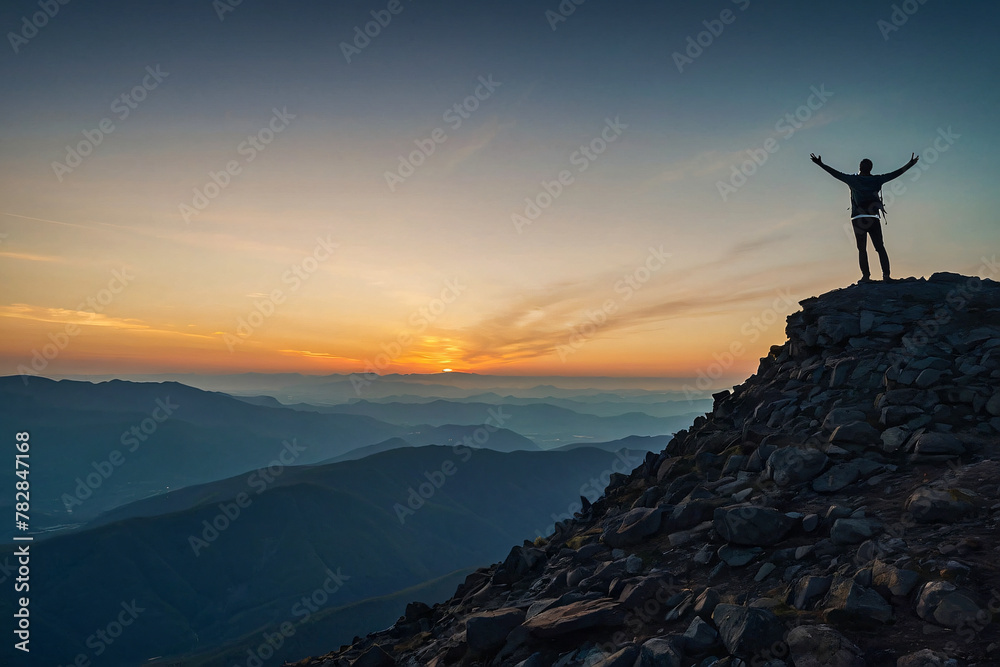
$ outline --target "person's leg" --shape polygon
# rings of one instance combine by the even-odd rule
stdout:
[[[854,218],[852,222],[853,229],[859,254],[859,263],[862,274],[862,279],[866,280],[870,278],[870,270],[868,260],[866,247],[867,243],[867,230],[865,229],[864,222],[868,218]]]
[[[889,259],[884,245],[882,232],[879,219],[875,218],[870,218],[873,222],[869,230],[872,238],[872,244],[878,254],[884,281],[891,280]]]

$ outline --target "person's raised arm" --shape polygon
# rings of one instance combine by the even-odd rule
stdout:
[[[916,153],[911,153],[911,159],[902,167],[892,172],[882,175],[881,178],[883,183],[890,181],[898,177],[914,166],[920,158],[914,154]]]
[[[821,157],[811,153],[810,157],[813,162],[822,168],[835,178],[844,182],[847,182],[847,175],[834,169],[823,163]]]

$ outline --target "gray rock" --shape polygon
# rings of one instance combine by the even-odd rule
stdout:
[[[696,615],[704,619],[711,619],[713,613],[715,608],[721,601],[721,596],[714,588],[707,588],[696,598],[693,611]]]
[[[856,408],[835,408],[828,413],[823,422],[823,428],[828,431],[833,431],[838,427],[846,424],[865,420],[866,416],[864,412]]]
[[[697,655],[703,654],[716,645],[719,639],[718,633],[712,625],[704,620],[699,616],[695,616],[683,635],[685,652]]]
[[[933,432],[925,432],[915,437],[914,442],[914,453],[921,455],[960,455],[965,452],[965,447],[957,437],[949,433]]]
[[[915,381],[916,385],[921,388],[926,388],[939,382],[945,373],[940,370],[929,368],[920,372]]]
[[[921,588],[917,598],[916,613],[925,620],[929,620],[933,619],[934,610],[945,596],[957,590],[956,586],[950,582],[940,580],[925,583]]]
[[[916,521],[928,523],[944,522],[949,523],[959,520],[974,511],[975,507],[970,496],[956,489],[944,489],[923,487],[913,492],[905,501],[904,508]]]
[[[937,396],[933,391],[914,388],[904,388],[900,389],[893,389],[885,392],[877,407],[881,409],[887,406],[912,406],[919,409],[928,410],[932,409],[938,402]]]
[[[641,557],[634,555],[630,555],[626,560],[625,569],[628,574],[637,574],[641,572],[643,568],[643,562]]]
[[[677,547],[697,541],[704,541],[705,534],[712,529],[713,525],[712,521],[707,521],[689,530],[675,532],[668,534],[668,541],[672,547]]]
[[[918,595],[916,609],[917,614],[925,620],[932,620],[941,625],[952,628],[959,628],[970,624],[982,611],[974,593],[959,588],[950,582],[941,580],[925,583]]]
[[[640,649],[632,644],[608,656],[596,663],[591,667],[633,667],[640,654]]]
[[[885,426],[889,427],[893,427],[905,424],[915,417],[923,414],[923,410],[914,406],[905,405],[905,406],[890,405],[881,409],[880,423]]]
[[[629,610],[643,607],[651,601],[663,605],[676,590],[676,586],[672,586],[667,579],[655,575],[651,575],[633,580],[626,584],[618,598],[623,609]]]
[[[924,649],[919,651],[907,654],[898,658],[896,667],[951,667],[958,664],[954,659],[950,659],[946,654],[939,653],[928,649]]]
[[[723,475],[735,474],[737,472],[742,469],[748,458],[748,456],[741,454],[732,454],[726,461],[723,467],[722,472]]]
[[[854,361],[850,359],[842,359],[834,365],[830,376],[829,387],[834,388],[843,386],[849,379],[855,367]]]
[[[784,639],[784,626],[775,614],[769,610],[755,607],[751,608],[727,604],[719,604],[714,610],[712,618],[717,628],[722,642],[731,655],[748,660]]]
[[[681,654],[670,640],[659,638],[652,638],[644,642],[640,649],[638,658],[634,667],[681,667]]]
[[[618,603],[605,599],[585,600],[555,608],[548,609],[524,622],[523,626],[534,638],[547,639],[594,627],[612,627],[621,625],[626,614]]]
[[[916,370],[921,370],[930,368],[937,370],[947,370],[951,368],[952,364],[947,360],[940,357],[929,356],[914,360],[908,363],[907,367]]]
[[[510,583],[521,580],[531,571],[543,567],[547,557],[543,550],[531,547],[514,546],[500,569],[494,577],[497,583]]]
[[[623,515],[612,520],[602,535],[602,540],[608,545],[614,548],[625,547],[640,543],[644,538],[655,533],[660,529],[662,510],[657,508],[637,508],[629,511]]]
[[[995,416],[1000,416],[1000,390],[992,395],[990,399],[986,403],[984,407],[988,414]]]
[[[893,565],[876,560],[873,566],[873,582],[875,586],[886,588],[894,595],[901,596],[909,595],[920,579],[919,573],[911,570],[897,568]]]
[[[845,315],[822,315],[817,320],[817,333],[821,342],[834,345],[838,344],[860,334],[860,322],[858,317]]]
[[[798,609],[805,610],[810,607],[813,600],[827,593],[832,583],[832,577],[828,576],[807,576],[801,578],[796,584],[793,590],[791,604]]]
[[[728,542],[737,544],[766,546],[780,542],[794,526],[795,521],[773,508],[750,506],[716,508],[714,514],[713,525],[717,533]]]
[[[944,626],[952,628],[959,628],[973,625],[977,617],[982,615],[982,609],[973,593],[959,589],[945,595],[934,610],[934,620]]]
[[[535,652],[528,658],[518,663],[515,667],[547,667],[547,663],[545,662],[543,654],[539,652]],[[632,667],[630,663],[627,667]],[[445,664],[443,661],[441,665]],[[626,667],[624,665],[620,667]]]
[[[699,551],[695,553],[691,560],[700,565],[706,565],[712,562],[714,556],[714,552],[711,547],[712,546],[705,544]]]
[[[855,556],[855,564],[866,564],[872,561],[875,557],[877,552],[875,542],[872,540],[866,540],[859,546]],[[861,582],[865,585],[870,585],[870,583]]]
[[[831,529],[830,535],[833,542],[840,545],[859,544],[869,538],[874,534],[874,530],[871,521],[864,519],[842,518],[835,521]]]
[[[567,586],[571,588],[578,587],[579,583],[591,575],[592,573],[591,568],[578,567],[571,570],[567,573]]]
[[[776,565],[772,562],[766,562],[762,564],[754,578],[754,582],[760,582],[767,578],[776,568]]]
[[[852,444],[873,445],[880,442],[880,432],[865,421],[857,421],[839,426],[834,430],[830,437],[830,442],[834,444]]]
[[[686,590],[678,595],[680,599],[667,613],[663,620],[668,622],[680,619],[692,608],[694,601],[693,591]],[[668,601],[668,607],[676,597]]]
[[[783,447],[776,450],[768,459],[766,467],[767,474],[779,487],[783,487],[798,483],[806,482],[812,479],[823,470],[828,460],[828,456],[819,450],[797,447]]]
[[[840,505],[829,505],[823,517],[828,521],[834,521],[840,518],[846,518],[850,516],[852,512],[850,508]]]
[[[793,628],[788,634],[786,639],[791,657],[795,667],[866,667],[861,649],[829,625],[803,625]]]
[[[475,656],[484,656],[492,654],[501,647],[512,630],[522,624],[527,616],[525,610],[514,608],[509,608],[488,612],[468,618],[466,622],[466,633],[469,650]]]
[[[825,604],[824,616],[827,621],[836,625],[845,624],[865,626],[870,625],[872,621],[880,623],[890,623],[893,619],[893,613],[891,605],[876,591],[862,586],[851,579],[843,579],[833,584]]]
[[[661,531],[671,532],[691,528],[707,520],[711,520],[716,504],[710,501],[702,500],[692,500],[677,505],[670,513],[669,517],[665,516],[661,524]]]
[[[815,550],[815,545],[803,545],[796,548],[795,551],[794,556],[796,560],[801,560],[812,554]]]
[[[395,659],[383,649],[379,645],[374,645],[366,651],[354,662],[352,667],[394,667],[396,663]]]
[[[557,598],[545,598],[543,599],[538,599],[530,605],[526,611],[526,618],[529,619],[548,608],[557,602]]]
[[[738,547],[726,544],[719,548],[717,553],[720,559],[728,565],[732,567],[740,567],[747,564],[763,551],[760,547]]]
[[[894,453],[902,447],[910,436],[909,430],[904,427],[899,426],[895,426],[884,430],[881,436],[882,446],[882,450],[887,453]]]
[[[844,488],[857,481],[861,475],[859,463],[853,462],[840,463],[833,466],[820,476],[813,480],[812,489],[820,493],[831,493],[839,491]]]
[[[736,493],[732,494],[732,500],[736,502],[741,503],[747,500],[752,494],[754,490],[751,486],[750,488],[746,488]]]

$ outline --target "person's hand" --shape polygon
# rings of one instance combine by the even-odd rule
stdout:
[[[915,165],[918,161],[919,157],[914,154],[916,153],[911,153],[911,158],[908,164],[911,166]]]
[[[812,153],[811,152],[810,157],[813,162],[818,165],[822,165],[822,163],[821,156],[818,156]]]

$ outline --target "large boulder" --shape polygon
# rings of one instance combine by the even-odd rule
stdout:
[[[836,544],[844,545],[853,544],[858,544],[872,537],[875,531],[873,524],[869,519],[863,519],[841,518],[834,521],[831,531],[831,540]]]
[[[604,542],[613,548],[620,548],[640,543],[644,538],[655,533],[661,528],[662,510],[657,508],[644,508],[640,507],[629,511],[619,517],[615,517],[608,523],[602,536]]]
[[[929,649],[922,649],[922,650],[907,654],[902,656],[897,660],[896,667],[950,667],[957,664],[955,660],[950,658],[945,654],[936,652]]]
[[[956,628],[974,625],[977,617],[982,615],[982,609],[974,593],[959,588],[953,583],[941,580],[926,583],[922,586],[918,596],[916,610],[918,615],[925,620],[932,621],[947,627]]]
[[[857,444],[874,446],[880,443],[881,433],[871,425],[864,421],[855,421],[837,427],[830,436],[830,442],[836,444]]]
[[[766,467],[768,476],[780,487],[806,482],[810,481],[823,470],[828,460],[827,455],[819,450],[796,447],[782,447],[773,452],[768,459]]]
[[[745,607],[729,604],[718,604],[713,612],[712,618],[717,628],[722,642],[731,655],[748,660],[778,644],[783,640],[785,630],[784,626],[777,616],[769,610],[757,607]]]
[[[842,578],[838,581],[835,581],[827,598],[824,616],[827,621],[835,625],[859,627],[870,627],[875,623],[885,624],[894,620],[892,606],[876,591],[861,585],[851,579]]]
[[[512,630],[522,624],[525,619],[525,610],[516,608],[507,608],[478,615],[466,619],[466,636],[470,653],[474,656],[485,656],[493,653],[501,647]]]
[[[705,653],[715,646],[719,640],[719,636],[717,630],[699,616],[695,616],[682,636],[683,645],[685,653],[696,655],[701,655]]]
[[[662,604],[677,592],[677,586],[671,583],[670,579],[660,575],[651,575],[633,579],[624,585],[618,598],[623,609],[630,610],[639,608],[656,603]]]
[[[865,413],[861,410],[853,407],[841,407],[832,409],[825,417],[823,423],[823,428],[828,431],[834,431],[839,426],[854,422],[863,421],[866,417]]]
[[[975,510],[975,506],[970,495],[957,489],[950,489],[922,487],[912,493],[905,502],[904,508],[917,522],[930,523],[944,522],[950,523],[961,519]]]
[[[905,596],[909,594],[920,580],[920,574],[912,570],[898,568],[891,564],[876,559],[873,566],[873,584],[877,587],[888,589],[892,595]]]
[[[802,610],[806,610],[811,606],[811,602],[818,597],[827,593],[832,583],[832,577],[828,576],[804,576],[796,584],[792,592],[791,604],[796,608]]]
[[[845,341],[849,338],[860,335],[860,320],[858,316],[836,315],[824,315],[817,318],[817,332],[820,343],[836,345]]]
[[[965,448],[961,440],[953,434],[937,432],[924,432],[914,438],[914,453],[919,455],[934,456],[941,455],[958,456],[965,452]]]
[[[670,640],[659,638],[652,638],[644,642],[641,647],[639,657],[635,663],[635,667],[681,667],[681,654]]]
[[[731,543],[755,546],[772,545],[782,541],[795,524],[795,520],[773,508],[746,505],[737,507],[724,507],[714,510],[713,527],[722,538]]]
[[[598,627],[612,627],[620,625],[624,621],[625,613],[618,603],[605,599],[585,600],[554,608],[547,609],[528,620],[522,626],[534,637],[540,639],[548,639],[561,636],[581,630]]]
[[[854,461],[834,465],[820,476],[813,480],[812,485],[813,490],[822,493],[833,493],[841,490],[857,481],[861,475],[860,464]]]
[[[860,648],[829,625],[803,626],[791,629],[786,638],[790,654],[795,667],[866,667]]]
[[[531,571],[539,570],[544,566],[546,559],[545,551],[537,548],[522,546],[515,546],[511,550],[504,562],[494,575],[493,579],[494,583],[503,584],[513,583],[522,579]]]

